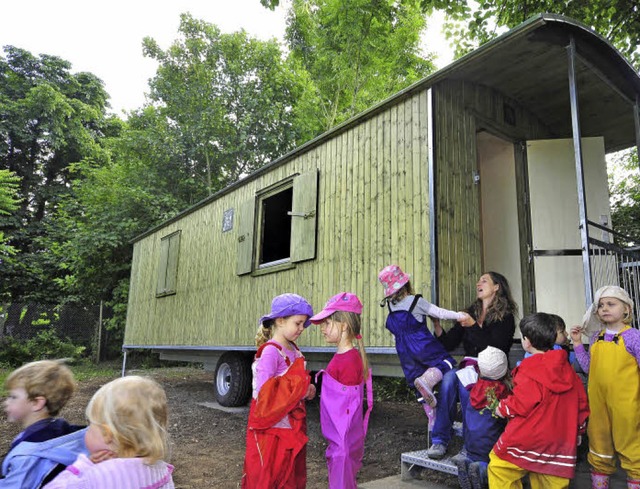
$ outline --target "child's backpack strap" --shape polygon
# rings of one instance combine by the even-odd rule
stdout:
[[[283,347],[279,343],[272,341],[268,341],[259,347],[256,353],[255,360],[260,358],[265,347],[269,345],[276,347],[278,351],[283,358],[288,368],[291,364],[291,361],[283,350]],[[294,343],[295,348],[299,352],[298,346]]]
[[[419,300],[422,296],[421,294],[416,294],[412,303],[410,307],[408,312],[412,313],[413,310],[417,304]]]

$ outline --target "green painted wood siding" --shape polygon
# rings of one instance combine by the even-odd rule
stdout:
[[[308,298],[317,311],[332,294],[346,290],[356,292],[364,302],[363,335],[366,346],[393,346],[393,339],[384,327],[386,310],[379,307],[383,289],[377,281],[377,272],[387,264],[396,263],[411,274],[415,289],[429,298],[429,230],[427,144],[427,97],[424,91],[412,95],[267,172],[135,243],[125,341],[126,345],[169,345],[192,346],[253,345],[258,318],[269,310],[273,296],[285,292],[296,292]],[[253,199],[258,191],[297,174],[303,174],[317,169],[318,173],[316,258],[298,263],[292,269],[256,276],[249,273],[238,277],[238,236],[251,230],[239,230],[237,218],[242,204]],[[181,232],[180,252],[176,294],[159,298],[155,296],[161,239],[177,231]],[[299,339],[301,345],[326,346],[318,328],[311,326]],[[234,229],[222,233],[222,215],[229,208],[235,209]]]
[[[515,142],[552,137],[545,124],[518,103],[489,88],[462,81],[448,80],[433,87],[435,123],[435,165],[437,238],[438,242],[439,306],[460,311],[475,299],[475,285],[482,271],[482,246],[479,187],[473,183],[473,175],[477,170],[476,131],[487,130]],[[521,224],[521,249],[523,277],[523,292],[530,289],[526,248],[526,225]],[[517,159],[516,172],[518,195],[524,196],[524,166],[526,161],[521,154]],[[515,124],[505,122],[505,104],[513,110]],[[518,204],[519,221],[524,224],[527,212],[521,200]]]

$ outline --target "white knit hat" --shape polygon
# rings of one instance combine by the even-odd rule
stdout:
[[[633,301],[627,292],[622,287],[612,285],[602,287],[596,291],[593,304],[586,311],[582,321],[583,333],[589,336],[596,332],[600,331],[603,327],[603,325],[597,316],[598,304],[601,298],[606,297],[612,297],[617,299],[628,305],[633,313]]]
[[[506,354],[501,350],[492,346],[488,346],[485,350],[481,351],[478,356],[478,367],[480,372],[480,376],[493,380],[498,380],[504,377],[508,370],[508,360]]]

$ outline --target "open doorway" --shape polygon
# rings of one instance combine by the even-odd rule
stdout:
[[[477,163],[479,173],[482,245],[482,270],[487,271],[495,271],[505,276],[510,284],[512,294],[521,314],[523,310],[523,298],[520,253],[520,239],[517,198],[514,143],[482,131],[477,134]]]

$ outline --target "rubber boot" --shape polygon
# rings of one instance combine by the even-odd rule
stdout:
[[[627,481],[627,485],[628,489],[640,489],[640,479],[628,479]]]
[[[456,466],[458,470],[458,480],[460,489],[473,489],[472,483],[469,478],[468,469],[471,461],[464,455],[459,454],[454,456],[451,460]]]
[[[427,414],[428,422],[428,431],[432,431],[434,423],[435,423],[436,415],[436,409],[430,406],[426,403],[422,403],[426,416]]]
[[[432,367],[427,370],[419,377],[415,379],[414,384],[416,388],[422,396],[425,403],[432,407],[436,407],[437,401],[433,391],[434,387],[442,380],[443,374],[439,369]]]
[[[606,474],[603,474],[592,471],[591,473],[592,489],[609,489],[609,484],[610,476]]]

